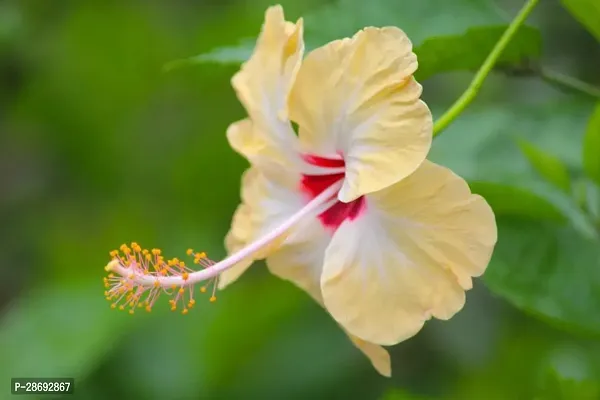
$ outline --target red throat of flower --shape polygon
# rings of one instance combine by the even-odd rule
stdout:
[[[362,214],[366,208],[366,203],[363,195],[357,199],[348,203],[338,201],[332,206],[317,216],[325,228],[333,232],[346,220],[352,221]],[[309,200],[313,199],[328,188],[344,179],[345,175],[344,173],[335,172],[330,174],[320,175],[313,175],[303,174],[300,183],[301,190],[308,196]],[[345,168],[345,161],[341,158],[328,158],[309,154],[302,157],[308,164],[325,169],[336,169]]]

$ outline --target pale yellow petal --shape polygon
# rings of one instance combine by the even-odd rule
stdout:
[[[425,158],[430,148],[432,140],[432,118],[430,110],[420,99],[422,88],[412,77],[417,67],[417,60],[410,41],[403,31],[397,28],[365,28],[352,38],[332,42],[310,53],[302,63],[290,96],[290,118],[300,126],[299,134],[302,150],[322,154],[342,154],[346,162],[346,179],[339,195],[340,200],[346,202],[365,194],[379,190],[399,181],[414,171]]]
[[[249,129],[245,126],[234,125],[229,128],[228,137],[234,148],[252,162],[258,162],[263,158],[276,157],[279,161],[283,161],[296,154],[292,151],[297,139],[288,118],[287,102],[290,89],[294,81],[302,59],[304,48],[303,37],[303,23],[301,19],[295,24],[285,21],[282,6],[272,6],[266,11],[264,24],[251,57],[232,78],[232,84],[240,100],[252,121],[253,129]]]
[[[387,350],[379,345],[369,342],[363,340],[354,336],[353,336],[346,332],[354,345],[365,354],[370,361],[377,372],[386,377],[391,377],[391,359]]]
[[[387,189],[367,195],[366,213],[351,222],[344,222],[336,232],[326,253],[321,285],[325,306],[335,319],[351,333],[365,340],[384,345],[393,345],[416,334],[431,316],[441,319],[449,319],[464,306],[465,290],[471,287],[471,277],[482,275],[488,264],[498,236],[494,214],[484,199],[471,193],[466,182],[448,169],[426,161],[410,176]]]
[[[269,270],[275,275],[294,284],[308,293],[317,303],[322,304],[320,281],[325,251],[332,237],[321,225],[316,218],[304,223],[285,240],[281,248],[269,255],[266,260]]]
[[[225,247],[228,254],[232,254],[240,250],[250,243],[256,235],[257,223],[252,214],[251,204],[257,204],[260,197],[265,195],[261,177],[258,169],[251,167],[244,172],[241,181],[241,196],[242,202],[238,207],[233,215],[231,227],[225,238]],[[219,278],[219,288],[222,289],[239,278],[252,264],[256,258],[250,257],[241,261],[234,266],[222,273]]]
[[[275,275],[294,284],[305,291],[318,303],[323,307],[320,285],[320,279],[325,251],[331,238],[329,234],[323,229],[319,223],[314,220],[305,224],[288,237],[281,248],[270,255],[266,260],[269,270]],[[391,376],[391,361],[388,351],[380,346],[360,339],[349,334],[344,330],[353,344],[369,359],[375,369],[382,375],[387,377]]]
[[[241,202],[233,216],[231,228],[225,239],[225,246],[228,254],[232,254],[240,250],[278,226],[302,207],[305,201],[299,193],[295,190],[300,178],[296,173],[283,169],[278,169],[271,171],[265,171],[255,167],[251,167],[243,173],[241,184]],[[250,266],[254,261],[262,259],[279,247],[285,239],[285,235],[265,248],[238,263],[221,274],[219,280],[219,287],[222,289],[240,277]]]
[[[232,254],[244,248],[250,241],[254,232],[252,228],[250,212],[250,207],[246,204],[241,204],[235,211],[232,221],[232,226],[225,238],[225,247],[228,254]],[[255,261],[255,256],[244,259],[225,271],[220,275],[218,283],[221,290],[239,278]]]

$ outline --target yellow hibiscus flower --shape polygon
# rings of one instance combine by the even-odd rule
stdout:
[[[228,142],[252,164],[242,177],[241,204],[236,211],[225,243],[230,256],[219,262],[210,261],[204,253],[188,252],[203,269],[195,272],[178,259],[165,260],[158,249],[144,250],[135,242],[111,253],[105,294],[115,308],[151,308],[162,292],[174,297],[170,301],[173,310],[180,306],[184,315],[195,304],[193,285],[208,280],[214,283],[212,301],[217,280],[221,289],[237,279],[256,260],[265,259],[270,272],[302,288],[326,309],[383,376],[391,376],[390,356],[382,346],[395,344],[414,336],[429,318],[449,319],[465,305],[465,291],[472,287],[472,278],[484,273],[498,237],[493,212],[482,197],[472,194],[466,182],[448,169],[425,160],[432,141],[432,114],[420,99],[422,88],[413,77],[418,64],[409,38],[398,28],[365,28],[351,38],[335,41],[315,50],[304,58],[303,21],[286,22],[281,6],[269,7],[253,55],[231,81],[249,117],[231,125],[227,131]],[[291,121],[298,125],[297,135]]]
[[[489,261],[496,239],[495,219],[490,207],[480,196],[471,194],[466,182],[447,169],[425,160],[432,141],[432,120],[430,111],[420,99],[422,89],[412,76],[418,66],[409,38],[398,28],[365,28],[352,38],[335,41],[313,51],[303,61],[302,20],[295,23],[285,21],[281,6],[269,8],[253,55],[233,78],[232,83],[249,117],[230,126],[227,133],[230,144],[253,164],[242,179],[242,203],[236,212],[225,244],[232,255],[268,232],[272,232],[315,197],[329,191],[320,210],[309,215],[271,247],[224,272],[220,278],[220,288],[224,287],[241,275],[256,258],[265,258],[271,272],[298,285],[325,307],[356,343],[393,345],[416,334],[430,317],[448,319],[463,307],[466,289],[472,288],[471,277],[482,275]],[[299,127],[297,136],[290,121],[294,121]]]

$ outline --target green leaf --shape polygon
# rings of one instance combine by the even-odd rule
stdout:
[[[434,37],[427,39],[415,49],[419,62],[419,68],[415,75],[420,81],[439,73],[464,70],[476,70],[482,63],[507,27],[503,25],[495,27],[491,26],[471,28],[460,35]],[[532,59],[540,57],[541,39],[539,31],[533,27],[523,26],[506,48],[498,59],[497,66],[504,66],[517,65],[525,59]]]
[[[585,202],[585,209],[589,212],[590,216],[594,219],[594,221],[600,222],[600,187],[588,181],[586,182],[587,186]]]
[[[556,157],[548,153],[541,150],[532,144],[522,138],[518,143],[520,148],[535,170],[544,178],[558,188],[568,193],[571,189],[571,181],[568,170],[562,161]]]
[[[600,103],[598,103],[589,121],[584,138],[583,159],[584,168],[588,176],[592,179],[600,186]]]
[[[305,36],[308,49],[315,48],[333,40],[354,35],[357,31],[367,26],[397,26],[404,30],[410,37],[420,61],[420,68],[417,74],[417,79],[425,79],[437,73],[460,70],[473,70],[479,67],[500,37],[506,27],[506,21],[488,1],[478,1],[462,0],[450,3],[439,0],[425,0],[417,2],[400,2],[393,0],[375,0],[368,2],[356,0],[340,0],[336,4],[325,6],[305,18]],[[515,64],[527,59],[538,58],[540,54],[541,38],[538,29],[526,26],[520,30],[500,58],[499,64]],[[167,68],[205,62],[230,63],[239,63],[245,61],[251,54],[255,39],[245,39],[239,45],[217,49],[209,53],[183,60],[178,60],[170,64]]]
[[[164,68],[166,71],[170,71],[180,67],[184,67],[190,65],[202,63],[234,64],[238,64],[243,62],[251,56],[255,43],[255,39],[244,39],[238,45],[218,48],[207,53],[184,59],[176,60],[167,63]]]
[[[452,169],[461,176],[470,180],[503,182],[509,184],[538,176],[531,169],[529,163],[516,144],[518,140],[526,140],[542,151],[551,153],[570,169],[580,169],[583,137],[589,117],[594,104],[588,97],[575,95],[564,95],[538,79],[522,78],[511,78],[495,75],[489,77],[479,99],[456,120],[447,129],[443,134],[435,139],[429,158]],[[435,118],[447,109],[448,104],[430,104]],[[493,94],[493,100],[485,99],[488,93]]]
[[[484,197],[493,209],[496,215],[502,215],[519,216],[539,220],[551,220],[559,222],[565,222],[565,217],[561,211],[549,201],[525,188],[490,182],[478,181],[469,183],[472,192],[480,195]]]
[[[598,232],[590,216],[581,208],[576,199],[562,191],[559,190],[546,182],[538,181],[530,181],[527,185],[529,190],[533,193],[547,201],[560,211],[569,223],[572,228],[585,238],[594,240],[598,239]]]
[[[563,5],[582,25],[588,29],[590,33],[596,37],[600,42],[600,3],[596,0],[561,0]]]
[[[590,226],[575,203],[563,192],[556,190],[541,180],[517,144],[521,140],[534,145],[541,152],[553,154],[555,161],[569,170],[581,170],[580,158],[585,127],[593,104],[587,97],[561,94],[546,84],[534,79],[521,79],[491,76],[477,104],[468,109],[440,136],[436,138],[428,157],[433,161],[448,167],[471,183],[487,182],[492,196],[502,196],[493,206],[497,211],[515,215],[525,215],[530,212],[532,217],[537,219],[544,214],[555,220],[556,214],[551,209],[559,210],[562,215],[591,236]],[[446,110],[446,105],[430,104],[435,116]],[[521,199],[510,201],[510,193],[505,187],[514,187]],[[494,93],[494,100],[486,100],[486,89]],[[540,204],[540,198],[551,206]]]
[[[544,223],[508,218],[498,218],[499,238],[492,260],[484,277],[487,286],[495,293],[503,296],[516,306],[541,317],[562,328],[600,335],[600,315],[597,311],[600,306],[600,242],[580,236],[574,229],[567,227],[558,227],[550,223]]]
[[[544,182],[532,180],[521,180],[510,185],[487,182],[470,182],[471,189],[474,193],[482,195],[493,209],[496,216],[508,216],[525,218],[529,220],[546,221],[552,221],[560,223],[568,222],[568,225],[583,237],[593,240],[599,239],[599,233],[591,217],[595,209],[590,210],[590,217],[571,196]],[[591,195],[592,191],[585,200],[590,201],[596,198]]]

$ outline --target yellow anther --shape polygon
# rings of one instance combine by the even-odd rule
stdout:
[[[210,297],[209,301],[211,302],[215,302],[217,300],[216,295],[215,297],[214,295]]]
[[[190,256],[193,254],[193,249],[189,248],[190,249],[187,249],[186,253],[189,257]]]
[[[182,314],[188,314],[197,302],[193,298],[193,286],[188,290],[181,281],[177,284],[167,285],[162,283],[163,276],[171,277],[181,277],[188,285],[192,270],[187,267],[185,262],[177,258],[167,259],[163,257],[160,249],[144,249],[136,242],[120,245],[119,250],[114,250],[110,252],[112,259],[104,268],[109,272],[107,277],[103,277],[103,283],[106,288],[103,292],[112,309],[126,310],[130,314],[134,314],[136,309],[140,308],[150,312],[155,301],[163,292],[168,295],[173,295],[168,307],[173,311],[181,310]],[[192,249],[188,249],[187,254],[193,256],[194,260],[201,264],[205,263],[202,259],[207,255],[203,252],[197,254]],[[208,286],[199,288],[203,293],[208,291]],[[215,294],[212,290],[211,302],[216,301]],[[163,287],[170,290],[162,291]]]

